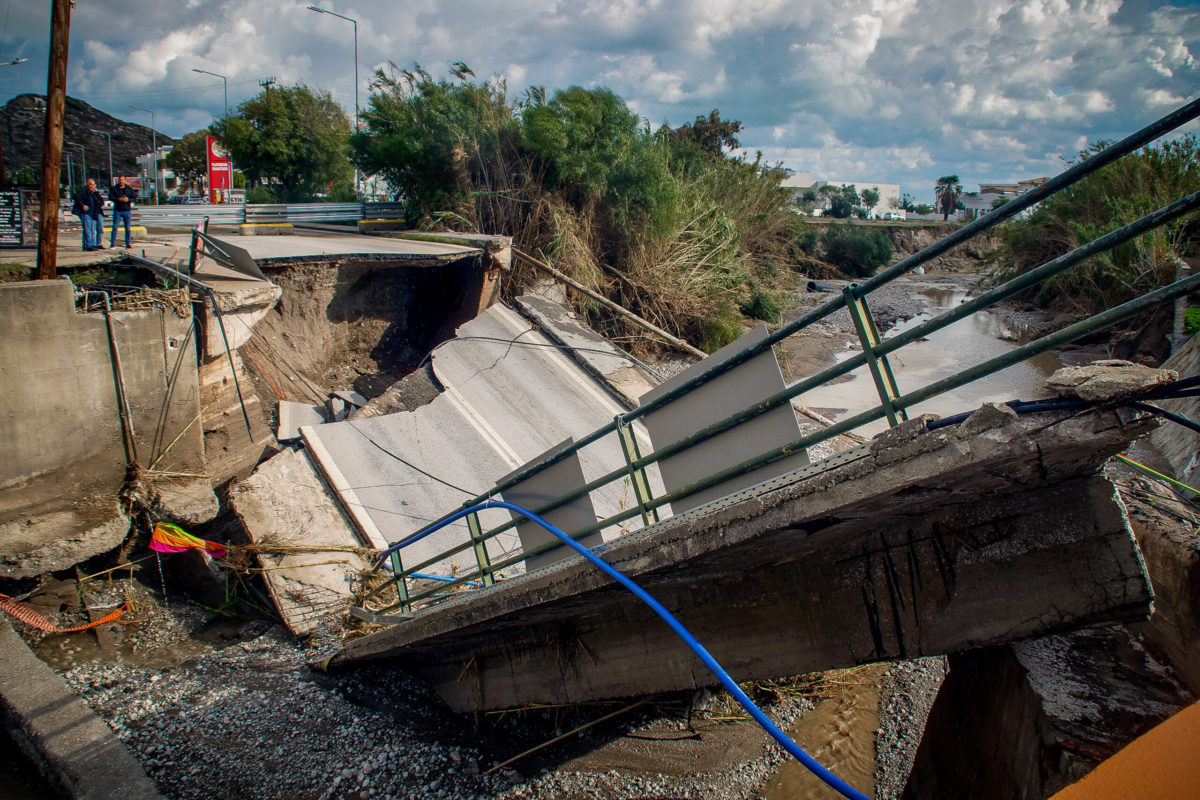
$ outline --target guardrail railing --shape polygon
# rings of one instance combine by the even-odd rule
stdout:
[[[207,217],[210,225],[237,225],[249,223],[303,222],[339,222],[381,219],[403,219],[404,205],[398,202],[344,203],[258,204],[203,204],[139,206],[134,209],[133,216],[135,223],[148,227],[194,226]]]
[[[606,436],[615,435],[625,454],[625,464],[533,510],[541,516],[615,481],[629,481],[638,497],[636,505],[569,533],[576,541],[640,515],[649,525],[657,509],[879,419],[898,425],[912,406],[1061,345],[1096,332],[1200,288],[1200,275],[1193,275],[915,390],[902,392],[888,363],[888,356],[915,341],[1046,280],[1098,254],[1114,248],[1200,208],[1200,192],[1196,192],[971,299],[954,308],[888,339],[880,339],[867,305],[871,292],[1176,128],[1200,115],[1200,100],[1195,100],[1134,134],[1070,168],[1044,184],[862,282],[845,287],[842,293],[755,343],[735,353],[570,445],[526,466],[381,553],[377,571],[387,567],[392,574],[365,593],[361,605],[373,600],[375,606],[363,616],[375,619],[398,609],[405,612],[446,592],[464,589],[470,584],[492,585],[498,572],[561,545],[553,543],[523,551],[492,564],[485,543],[519,524],[515,519],[484,532],[477,515],[467,514],[468,539],[413,566],[404,567],[400,551],[455,514],[494,498]],[[851,314],[863,351],[671,444],[642,456],[638,451],[630,425],[844,307]],[[643,474],[646,468],[785,404],[807,392],[865,365],[870,370],[880,401],[877,406],[660,496],[653,496]],[[474,550],[476,568],[415,592],[409,582],[422,579],[421,571],[466,550]]]

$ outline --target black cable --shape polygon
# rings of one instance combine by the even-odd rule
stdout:
[[[472,340],[491,341],[508,344],[512,346],[551,348],[566,352],[585,352],[616,357],[622,357],[628,359],[649,372],[660,380],[666,380],[665,376],[641,360],[623,351],[615,352],[596,348],[574,347],[553,342],[546,343],[517,341],[520,337],[529,332],[537,329],[531,327],[512,339],[505,339],[500,337],[480,336],[456,336],[430,351],[418,364],[417,368],[423,366],[437,350],[451,341]]]
[[[1120,405],[1126,405],[1158,415],[1200,433],[1200,424],[1186,417],[1143,402],[1146,399],[1176,399],[1200,395],[1200,375],[1158,386],[1146,392],[1140,398],[1116,402]],[[1060,410],[1070,410],[1096,407],[1099,403],[1078,398],[1058,398],[1033,401],[1010,400],[1003,404],[1018,414],[1029,414]],[[932,430],[962,423],[976,411],[968,411],[928,422],[925,429]]]
[[[1175,413],[1141,401],[1135,401],[1128,404],[1131,406],[1138,409],[1159,415],[1173,422],[1196,432],[1200,434],[1200,424],[1183,415]]]
[[[380,451],[428,478],[447,487],[461,492],[474,498],[478,493],[469,491],[436,476],[424,470],[385,448],[361,430],[355,425],[353,420],[346,420],[347,424]]]

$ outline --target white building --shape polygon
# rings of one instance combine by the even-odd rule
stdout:
[[[837,187],[845,185],[854,187],[860,196],[864,190],[875,190],[881,195],[878,204],[867,210],[869,218],[879,218],[894,210],[891,200],[900,201],[900,185],[874,181],[842,180],[833,179],[817,181],[812,173],[804,172],[795,172],[783,181],[782,185],[792,191],[794,199],[798,203],[807,191],[817,193],[822,186],[829,185]]]

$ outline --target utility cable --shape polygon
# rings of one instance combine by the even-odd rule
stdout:
[[[502,501],[487,501],[462,510],[442,520],[435,526],[420,532],[380,552],[381,558],[419,540],[471,513],[490,508],[502,508],[521,515],[542,527],[640,599],[665,621],[759,725],[788,752],[819,779],[843,796],[852,800],[869,800],[868,796],[860,792],[825,768],[791,740],[749,697],[716,660],[674,616],[639,585],[559,529],[535,513],[514,504]]]
[[[564,352],[594,353],[615,358],[626,358],[644,369],[659,380],[666,380],[666,376],[643,361],[623,351],[616,352],[594,348],[571,346],[553,342],[531,342],[517,341],[521,336],[536,329],[531,327],[512,339],[505,339],[501,337],[479,336],[456,336],[452,339],[437,346],[426,355],[417,366],[418,369],[425,364],[438,349],[454,341],[470,340],[491,341],[510,345],[509,350],[514,345],[528,347],[557,349]],[[508,354],[507,350],[502,358]]]
[[[467,490],[448,481],[440,478],[428,472],[387,449],[377,442],[355,425],[353,420],[346,420],[347,424],[372,445],[386,455],[438,483],[472,497],[476,496],[478,493]]]

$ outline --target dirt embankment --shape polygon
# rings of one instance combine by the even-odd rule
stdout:
[[[935,224],[917,226],[906,224],[887,225],[880,228],[888,237],[896,253],[896,259],[907,257],[929,246],[948,235],[958,228],[957,224]],[[996,242],[988,235],[980,235],[926,263],[926,270],[936,272],[973,272],[981,268],[986,254],[995,248]]]

